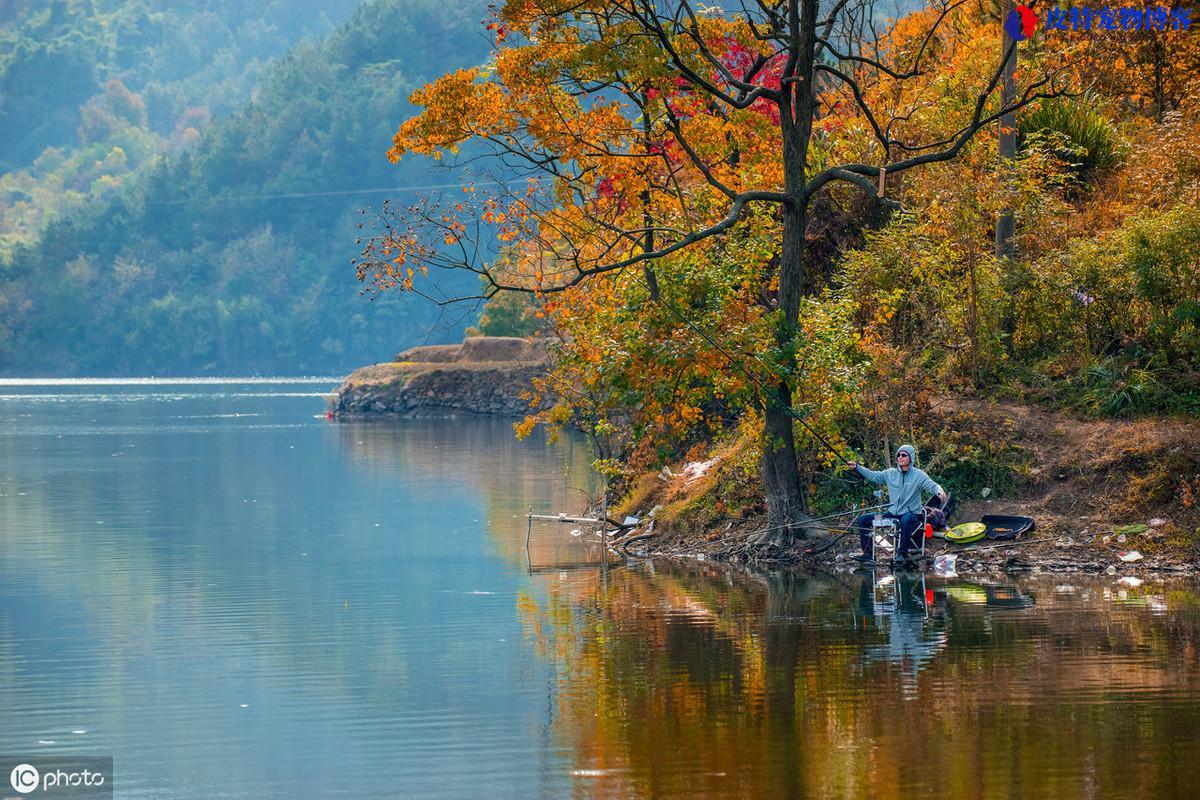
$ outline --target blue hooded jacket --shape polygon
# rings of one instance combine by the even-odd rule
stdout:
[[[897,515],[905,513],[921,514],[923,506],[921,493],[938,494],[944,493],[942,487],[934,481],[922,470],[915,467],[916,451],[911,445],[902,445],[896,453],[907,452],[910,458],[910,467],[906,473],[897,468],[890,468],[880,471],[874,471],[858,465],[857,470],[860,475],[875,484],[885,484],[888,490],[889,502],[888,512]]]

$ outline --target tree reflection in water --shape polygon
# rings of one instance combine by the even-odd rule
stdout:
[[[1200,778],[1200,670],[1196,657],[1200,615],[1192,588],[1163,588],[1144,604],[1116,603],[1107,583],[1064,585],[1036,578],[1017,586],[863,574],[820,576],[785,571],[750,576],[709,565],[657,565],[541,576],[519,606],[527,635],[557,670],[551,725],[554,740],[571,756],[581,794],[591,797],[898,797],[932,793],[954,797],[1062,796],[1185,796]]]

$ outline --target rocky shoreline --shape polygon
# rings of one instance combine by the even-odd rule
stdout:
[[[982,542],[972,545],[952,545],[939,539],[927,545],[926,555],[918,569],[947,577],[974,575],[1023,574],[1082,574],[1105,575],[1121,580],[1139,581],[1153,575],[1200,576],[1200,562],[1184,553],[1153,553],[1131,562],[1121,558],[1122,553],[1136,552],[1139,545],[1131,536],[1129,543],[1117,542],[1113,534],[1097,535],[1083,540],[1039,534],[1034,531],[1011,542]],[[639,528],[614,537],[613,548],[619,554],[637,559],[654,558],[709,561],[757,569],[794,568],[841,572],[860,570],[863,566],[851,557],[858,552],[857,536],[845,536],[839,544],[816,556],[808,553],[809,548],[819,549],[827,540],[802,540],[789,547],[764,547],[753,542],[760,526],[747,523],[727,530],[718,538],[668,532],[663,536],[646,536]],[[955,556],[949,564],[937,561],[939,556]],[[874,568],[890,569],[886,559]]]
[[[1079,420],[1021,404],[960,401],[957,405],[1003,429],[1015,431],[1032,460],[1023,486],[1006,497],[964,499],[957,522],[1000,511],[1031,516],[1037,520],[1037,530],[1010,544],[951,545],[939,539],[930,542],[931,555],[956,554],[957,573],[1079,572],[1123,576],[1200,573],[1200,515],[1192,497],[1200,492],[1200,458],[1193,449],[1200,436],[1200,421],[1183,418],[1129,420]],[[473,337],[460,344],[414,347],[397,354],[393,361],[355,370],[329,400],[334,418],[395,417],[454,417],[472,414],[522,416],[528,413],[532,380],[545,373],[551,363],[543,340],[502,337]],[[848,558],[858,547],[850,536],[825,550],[824,539],[765,544],[759,539],[766,519],[724,517],[719,524],[690,524],[682,519],[655,526],[653,509],[640,524],[624,527],[614,543],[625,556],[697,559],[760,566],[804,565],[840,571],[857,567]],[[721,473],[718,457],[710,461],[664,470],[653,483],[666,498],[624,501],[622,514],[638,516],[658,502],[669,502],[673,493],[686,497],[697,476]],[[1136,562],[1120,558],[1131,550],[1140,553]]]
[[[957,399],[946,412],[968,412],[994,431],[1008,433],[1029,457],[1019,485],[1004,493],[962,498],[952,523],[977,520],[992,512],[1034,517],[1037,527],[1011,544],[997,541],[958,546],[937,538],[930,542],[930,555],[955,555],[958,574],[1040,572],[1077,572],[1134,578],[1157,574],[1200,575],[1200,456],[1194,444],[1200,440],[1200,421],[1185,417],[1157,417],[1127,420],[1082,419],[1020,403]],[[644,521],[628,531],[630,555],[692,558],[774,568],[783,564],[841,571],[858,567],[849,557],[858,551],[857,536],[847,535],[836,543],[825,536],[786,543],[763,543],[759,536],[767,526],[765,517],[723,517],[696,524],[684,514],[650,525],[651,512]],[[677,507],[688,502],[702,508],[702,494],[722,477],[723,463],[716,461],[677,465],[645,483],[653,489],[616,510],[640,518],[645,509]]]
[[[382,416],[405,417],[452,417],[468,414],[522,416],[530,411],[528,396],[534,378],[545,373],[550,361],[543,340],[509,337],[472,337],[457,345],[435,345],[414,347],[397,354],[392,361],[360,368],[350,375],[330,399],[330,411],[335,418],[354,418]]]

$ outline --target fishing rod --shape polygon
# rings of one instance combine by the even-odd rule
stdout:
[[[1044,538],[1022,540],[1004,543],[1005,544],[990,545],[983,547],[978,547],[964,548],[957,552],[982,552],[1028,544],[1042,542],[1051,541],[1053,537],[1042,537]]]
[[[887,504],[867,507],[840,512],[820,517],[812,518],[806,522],[772,526],[752,531],[748,536],[789,528],[799,527],[824,531],[831,534],[831,538],[818,549],[809,547],[805,552],[806,555],[818,554],[828,549],[835,541],[848,534],[854,532],[854,527],[844,530],[832,528],[824,525],[811,525],[810,522],[818,522],[844,516],[880,510],[887,508]],[[620,548],[624,551],[629,544],[651,538],[658,534],[651,532],[646,532],[613,542],[613,546]]]
[[[768,527],[755,530],[746,535],[755,535],[772,531],[798,527],[811,528],[833,532],[839,532],[841,530],[819,525],[809,525],[808,522],[817,522],[842,516],[880,510],[887,508],[888,504],[849,510],[821,517],[811,518],[807,521],[802,521]]]
[[[848,515],[880,510],[888,508],[889,504],[884,503],[879,505],[866,507],[839,512],[821,517],[811,518],[810,521],[820,521]]]

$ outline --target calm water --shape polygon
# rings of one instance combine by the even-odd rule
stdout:
[[[189,798],[400,797],[1194,797],[1200,790],[1200,602],[1192,585],[1036,576],[1016,583],[892,579],[885,575],[745,575],[702,564],[615,564],[601,574],[593,536],[558,523],[535,527],[526,557],[524,511],[579,511],[591,482],[586,448],[573,440],[515,442],[508,421],[486,420],[337,424],[323,420],[322,382],[0,385],[0,754],[108,754],[116,758],[117,797]]]

